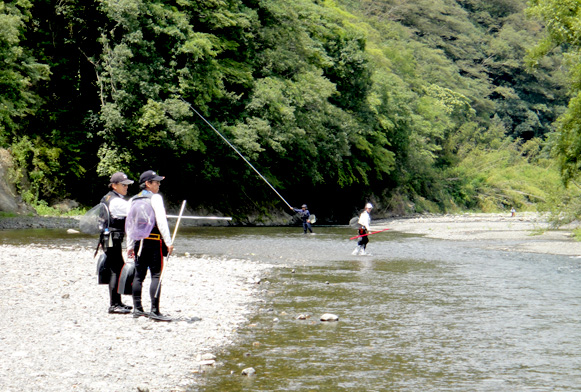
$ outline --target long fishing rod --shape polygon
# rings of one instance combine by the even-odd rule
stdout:
[[[365,234],[352,237],[349,239],[352,240],[358,238],[375,234],[385,231],[389,230],[391,229],[387,228],[382,230],[381,230]]]
[[[225,217],[205,216],[181,216],[181,219],[189,219],[208,220],[224,220],[231,221],[233,217]],[[175,215],[166,215],[167,218],[180,218],[179,216]]]
[[[292,209],[292,207],[280,194],[266,179],[232,144],[207,120],[194,108],[191,104],[180,97],[180,99],[190,107],[199,117],[219,135],[238,155],[258,174],[260,178],[264,180],[267,185],[274,191],[287,206]]]
[[[172,243],[173,245],[177,232],[182,216],[186,204],[186,200],[184,200],[181,206],[181,207],[176,224],[172,237]],[[164,264],[165,264],[162,269],[159,279],[159,281],[154,298],[159,298],[159,294],[163,278],[167,263],[171,254],[168,254],[168,255],[165,260]]]

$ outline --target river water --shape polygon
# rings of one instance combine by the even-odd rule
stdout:
[[[232,259],[250,258],[280,265],[260,283],[264,301],[248,324],[239,330],[237,344],[217,353],[218,364],[200,373],[191,391],[581,391],[581,259],[571,257],[487,250],[484,242],[462,242],[430,239],[387,231],[372,236],[368,246],[369,256],[351,256],[356,243],[348,239],[355,233],[349,227],[316,227],[316,235],[302,235],[302,227],[270,228],[189,227],[181,229],[176,242],[176,252]],[[35,243],[55,242],[55,231],[33,230]],[[3,243],[31,243],[20,232],[5,231]],[[321,322],[319,318],[324,312],[339,316],[339,322]],[[254,377],[241,376],[241,370],[250,367],[256,370]],[[82,237],[81,242],[94,243],[93,239]],[[80,241],[62,238],[63,244]]]

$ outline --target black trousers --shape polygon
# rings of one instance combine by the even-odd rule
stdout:
[[[151,283],[149,289],[152,311],[159,311],[159,298],[161,294],[161,286],[159,292],[156,298],[157,289],[160,284],[160,278],[163,267],[164,256],[163,255],[163,244],[162,240],[146,240],[136,242],[134,250],[135,252],[135,274],[132,286],[132,293],[134,308],[139,310],[143,309],[142,300],[142,285],[149,269],[151,276]],[[142,247],[139,254],[140,246]]]
[[[369,241],[368,236],[363,236],[365,237],[360,237],[359,242],[358,240],[358,245],[363,247],[365,250],[366,246],[366,245]],[[359,235],[367,234],[367,230],[363,228],[358,231]]]
[[[111,306],[119,305],[122,303],[121,296],[118,292],[119,277],[124,264],[124,261],[122,251],[122,243],[113,242],[113,247],[104,247],[104,250],[107,257],[107,266],[111,271],[111,275],[109,283],[109,287],[110,303]]]

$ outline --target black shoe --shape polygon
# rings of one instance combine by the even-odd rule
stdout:
[[[128,314],[132,312],[128,309],[122,306],[118,305],[113,305],[112,307],[111,305],[108,311],[109,314]]]
[[[133,312],[133,318],[146,317],[148,317],[148,313],[144,312],[143,309],[135,309]]]
[[[149,313],[149,318],[156,321],[160,321],[171,322],[172,320],[172,318],[168,316],[162,314],[158,311],[153,311]]]
[[[127,310],[131,311],[133,308],[132,306],[126,305],[122,303],[120,303],[116,306],[123,308],[127,309]]]

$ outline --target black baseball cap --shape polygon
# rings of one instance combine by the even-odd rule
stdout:
[[[140,177],[139,182],[141,184],[147,181],[160,181],[164,179],[166,177],[162,176],[159,176],[156,172],[152,170],[148,170],[148,171],[143,172]]]
[[[112,175],[110,179],[110,183],[120,183],[125,185],[129,185],[134,183],[134,181],[129,179],[128,178],[126,174],[122,172],[117,172]]]

